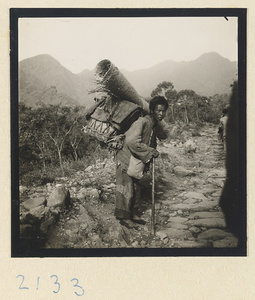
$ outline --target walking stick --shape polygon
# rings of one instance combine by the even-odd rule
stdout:
[[[154,198],[155,190],[154,192],[155,184],[155,165],[154,158],[152,158],[152,204],[151,221],[151,234],[154,235],[155,235],[155,196]]]

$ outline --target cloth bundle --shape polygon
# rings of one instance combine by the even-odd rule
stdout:
[[[140,117],[138,116],[149,114],[149,103],[139,95],[131,84],[112,62],[106,59],[99,62],[96,67],[95,74],[96,89],[92,92],[96,93],[97,97],[95,98],[96,102],[87,112],[86,117],[88,121],[88,125],[84,127],[84,131],[95,137],[100,141],[107,143],[111,140],[114,145],[121,145],[123,137],[115,139],[112,138],[122,134],[124,134],[126,130],[128,130],[132,123]],[[167,129],[167,125],[163,120],[159,126],[164,138],[164,133]],[[118,150],[121,146],[117,146]]]
[[[149,105],[136,91],[130,83],[120,71],[117,67],[112,64],[109,60],[102,60],[97,64],[96,69],[95,75],[96,83],[99,89],[102,88],[103,90],[111,92],[116,98],[126,100],[134,103],[141,107],[147,115],[149,112]]]

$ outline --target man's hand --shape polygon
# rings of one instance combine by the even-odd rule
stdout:
[[[152,157],[155,158],[157,158],[159,155],[159,153],[155,148],[152,153]]]
[[[155,149],[153,149],[151,153],[151,158],[145,162],[146,163],[144,164],[151,163],[153,158],[157,158],[159,156],[159,152]]]

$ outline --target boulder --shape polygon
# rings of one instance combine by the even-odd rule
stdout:
[[[214,209],[217,205],[218,207],[219,201],[218,199],[215,200],[211,200],[203,201],[199,203],[196,204],[195,207],[197,210],[198,211],[200,211]]]
[[[209,201],[203,201],[199,203],[193,204],[188,204],[190,205],[183,203],[172,204],[170,207],[171,210],[174,211],[182,210],[183,211],[201,211],[213,209],[219,204],[219,201],[217,200],[211,201],[207,200]]]
[[[205,219],[200,219],[190,220],[186,222],[187,225],[208,227],[217,228],[224,228],[226,225],[225,220],[222,218],[207,218]]]
[[[69,191],[65,189],[66,188],[62,185],[57,187],[56,187],[50,195],[47,202],[47,206],[51,208],[61,207],[62,208],[69,206],[71,201]]]
[[[188,238],[192,237],[191,231],[190,233],[188,230],[182,230],[171,228],[166,228],[160,231],[161,232],[166,233],[168,237],[173,239],[174,238]]]
[[[45,204],[46,202],[46,201],[45,197],[37,197],[39,198],[35,198],[29,199],[25,201],[21,204],[26,210],[30,210],[37,207]]]
[[[79,200],[83,200],[86,196],[87,192],[87,189],[85,188],[81,188],[83,189],[80,189],[76,196]]]
[[[202,231],[197,227],[193,226],[194,227],[190,227],[189,230],[191,232],[196,234]]]
[[[185,240],[183,241],[175,241],[174,245],[176,249],[177,248],[204,248],[209,246],[208,241],[204,240],[194,241]]]
[[[187,153],[195,153],[197,148],[197,146],[195,142],[190,139],[186,142],[185,141],[184,148],[184,152]]]
[[[160,232],[156,232],[156,236],[157,236],[162,240],[163,240],[168,237],[166,233],[163,231],[158,231]]]
[[[189,176],[193,175],[191,176],[197,175],[192,171],[188,170],[181,166],[177,166],[173,168],[173,170],[176,175],[182,177]]]
[[[213,242],[213,247],[216,248],[234,248],[238,246],[238,239],[235,237],[228,237],[224,238],[224,239]]]
[[[54,216],[50,216],[50,217],[43,221],[40,226],[40,231],[42,235],[47,235],[49,229],[54,223],[55,225],[56,219],[56,217]]]
[[[210,229],[205,231],[200,234],[199,234],[198,238],[201,239],[206,239],[215,240],[224,239],[224,238],[232,236],[232,234],[226,231],[219,229]]]
[[[194,192],[190,191],[192,192],[184,192],[178,195],[180,197],[188,199],[191,198],[189,199],[194,199],[202,201],[207,199],[202,193],[198,192]]]
[[[170,217],[169,220],[170,222],[175,223],[184,223],[189,220],[187,218],[179,217],[181,216],[177,216],[175,217]]]
[[[90,189],[92,190],[87,190],[87,191],[86,195],[91,197],[97,200],[99,199],[99,191],[96,189]]]
[[[170,222],[169,221],[166,225],[167,228],[179,229],[183,230],[181,229],[188,229],[188,226],[180,223]]]
[[[45,214],[45,208],[44,206],[40,206],[32,209],[27,213],[25,215],[22,221],[23,223],[30,224],[34,225],[33,224],[41,222]]]
[[[211,218],[222,218],[223,220],[224,216],[223,213],[219,211],[214,212],[210,212],[200,211],[202,212],[198,212],[190,214],[189,219],[194,219]]]
[[[25,186],[19,186],[19,191],[21,196],[22,195],[27,194],[29,192],[29,188],[28,188]]]

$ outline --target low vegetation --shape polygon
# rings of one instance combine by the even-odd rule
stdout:
[[[97,140],[84,133],[82,129],[86,124],[85,112],[85,108],[81,106],[74,106],[72,107],[57,105],[44,106],[35,108],[28,107],[21,103],[19,106],[19,177],[21,185],[42,185],[48,182],[52,182],[58,177],[71,176],[72,172],[83,170],[88,166],[96,162],[99,158],[104,160],[109,154],[109,150],[101,146]],[[180,137],[182,133],[188,130],[192,132],[192,136],[199,136],[201,127],[206,123],[218,124],[222,109],[228,105],[229,95],[215,95],[212,97],[203,97],[190,90],[184,90],[177,92],[171,82],[162,82],[152,91],[151,96],[158,95],[163,95],[167,100],[169,104],[169,109],[166,117],[166,121],[171,124],[171,134],[170,138]],[[181,136],[183,144],[186,141],[185,134]]]

